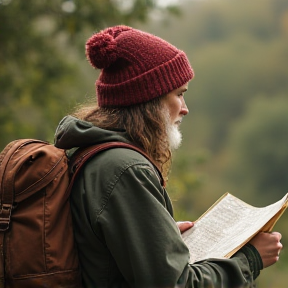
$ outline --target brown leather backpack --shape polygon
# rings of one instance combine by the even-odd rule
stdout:
[[[71,164],[68,165],[68,159],[64,150],[59,149],[49,143],[33,139],[23,139],[10,142],[0,154],[0,237],[0,287],[11,288],[37,288],[41,287],[50,288],[81,288],[81,277],[76,246],[74,242],[72,221],[70,209],[69,196],[73,182],[78,172],[87,159],[99,152],[109,148],[123,147],[136,150],[146,156],[142,151],[132,145],[120,142],[109,142],[82,149],[77,153]]]

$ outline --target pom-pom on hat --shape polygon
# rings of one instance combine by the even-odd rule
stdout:
[[[101,70],[100,76],[96,81],[96,89],[99,107],[113,107],[128,106],[146,102],[163,95],[182,86],[193,78],[194,74],[187,57],[185,53],[159,37],[130,27],[121,25],[121,26],[110,27],[95,34],[86,41],[86,56],[93,67]]]

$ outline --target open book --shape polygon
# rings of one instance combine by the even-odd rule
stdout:
[[[182,234],[183,239],[190,251],[190,263],[210,258],[229,258],[251,239],[260,231],[266,232],[270,232],[287,207],[288,203],[288,192],[282,199],[275,203],[262,208],[254,207],[246,203],[229,193],[226,193],[221,197],[197,220],[192,228]]]

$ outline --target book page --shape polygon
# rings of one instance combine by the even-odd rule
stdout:
[[[262,208],[254,207],[244,202],[231,194],[226,193],[210,208],[197,220],[192,228],[182,234],[183,239],[190,251],[190,263],[209,258],[229,258],[239,249],[245,244],[264,227],[266,228],[265,232],[271,230],[276,222],[287,207],[287,193],[283,198],[277,202],[268,206]],[[268,223],[273,218],[274,223]]]

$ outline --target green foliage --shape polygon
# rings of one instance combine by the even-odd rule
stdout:
[[[85,95],[95,94],[94,89],[94,82],[97,74],[92,75],[89,65],[85,64],[88,68],[82,69],[85,59],[84,42],[92,33],[109,25],[120,24],[130,24],[134,21],[138,22],[145,21],[150,10],[155,9],[156,5],[153,0],[133,0],[129,1],[113,0],[91,0],[87,1],[59,0],[28,1],[14,0],[1,0],[0,5],[1,32],[0,61],[0,130],[2,136],[0,140],[0,149],[4,147],[8,142],[16,138],[26,138],[30,137],[53,141],[53,132],[59,120],[72,109],[81,98]]]
[[[260,199],[257,204],[263,204],[277,200],[284,196],[288,191],[288,179],[287,174],[288,152],[287,148],[288,140],[288,107],[285,95],[276,97],[259,97],[252,100],[245,114],[238,122],[231,126],[230,140],[228,144],[227,152],[230,156],[230,162],[227,167],[229,178],[239,187],[246,188],[246,193],[253,193],[253,191],[259,191]]]
[[[168,184],[168,188],[169,194],[173,203],[174,203],[175,213],[174,217],[180,221],[184,219],[196,220],[206,207],[202,205],[201,201],[196,203],[195,198],[195,194],[201,192],[202,187],[205,182],[205,174],[200,171],[207,161],[209,161],[210,155],[209,151],[205,150],[199,150],[195,153],[189,153],[189,157],[187,157],[187,153],[183,154],[177,152],[177,154],[174,160],[173,165],[171,177],[169,179]],[[206,206],[206,200],[204,204]]]

